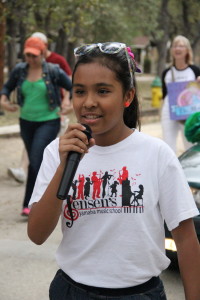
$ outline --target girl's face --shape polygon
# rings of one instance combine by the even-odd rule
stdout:
[[[188,54],[188,50],[185,44],[181,41],[176,41],[178,42],[173,43],[171,51],[172,55],[175,60],[184,60],[184,62],[187,54]]]
[[[134,89],[124,95],[122,85],[115,77],[115,73],[106,67],[101,65],[98,63],[90,63],[88,64],[80,64],[77,69],[74,75],[73,86],[73,105],[78,122],[88,124],[91,128],[97,145],[102,145],[102,146],[115,144],[129,135],[131,130],[125,125],[123,120],[124,104],[127,101],[131,102],[134,96]]]

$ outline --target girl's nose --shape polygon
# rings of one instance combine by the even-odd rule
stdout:
[[[89,108],[91,107],[95,107],[97,104],[95,99],[95,95],[92,93],[88,93],[86,97],[85,96],[84,106]]]

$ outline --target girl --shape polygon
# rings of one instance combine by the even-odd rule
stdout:
[[[164,241],[164,219],[172,233],[176,243],[187,300],[198,300],[200,293],[199,281],[200,271],[200,250],[192,219],[198,212],[181,168],[175,155],[167,145],[162,141],[139,132],[136,128],[139,124],[138,103],[134,73],[138,70],[135,64],[133,53],[124,43],[100,43],[78,47],[74,52],[78,59],[73,74],[73,104],[78,123],[70,125],[63,136],[55,140],[46,148],[43,161],[30,203],[32,207],[28,223],[28,235],[34,243],[41,244],[48,238],[56,226],[61,214],[63,238],[57,252],[57,261],[60,268],[50,286],[50,300],[121,299],[126,300],[166,299],[164,288],[159,276],[162,271],[167,268],[170,262],[165,254]],[[88,195],[83,199],[73,194],[73,188],[64,203],[56,197],[69,151],[75,151],[84,155],[74,176],[77,181],[80,174],[85,178],[91,179],[95,171],[100,180],[107,171],[111,176],[109,182],[110,186],[117,181],[116,191],[113,195],[111,188],[105,195],[101,182],[100,194],[93,199],[94,183]],[[83,131],[85,128],[81,123],[90,125],[94,136],[88,141]],[[126,170],[121,177],[122,170]],[[140,190],[140,197],[136,196]]]
[[[185,149],[189,148],[192,144],[187,141],[184,135],[184,123],[179,121],[171,120],[169,112],[169,103],[167,91],[167,84],[171,82],[175,82],[192,81],[196,80],[199,75],[200,77],[200,70],[197,66],[193,65],[193,55],[190,43],[188,39],[180,35],[175,37],[172,43],[171,51],[172,61],[172,65],[165,70],[162,75],[162,80],[163,98],[164,102],[161,114],[161,119],[163,135],[163,138],[174,151],[176,154],[176,145],[178,134],[180,131]]]
[[[37,175],[42,159],[44,149],[51,141],[55,139],[60,129],[60,86],[69,91],[71,90],[71,81],[67,76],[63,70],[56,65],[51,64],[44,62],[44,53],[46,46],[38,37],[30,37],[25,41],[24,52],[26,62],[18,63],[11,73],[1,92],[1,105],[5,110],[13,112],[17,110],[20,105],[20,131],[29,159],[28,173],[26,185],[26,189],[23,204],[22,215],[26,216],[29,215],[30,209],[28,208],[28,204],[33,191],[33,189]],[[17,87],[17,105],[10,102],[9,99],[10,93]]]

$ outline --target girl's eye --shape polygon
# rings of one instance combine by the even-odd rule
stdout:
[[[74,94],[79,95],[83,95],[84,94],[84,90],[80,89],[76,89],[78,90],[74,90]]]
[[[111,92],[109,90],[104,88],[105,89],[101,88],[103,89],[99,89],[98,92],[100,94],[104,94],[102,95],[107,94]]]

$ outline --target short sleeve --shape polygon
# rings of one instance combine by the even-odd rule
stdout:
[[[178,159],[174,154],[170,159],[166,160],[165,167],[159,179],[159,195],[160,193],[159,201],[160,205],[161,213],[167,225],[167,226],[170,231],[177,227],[181,221],[191,218],[199,214],[199,212],[197,208],[189,186],[186,179],[185,175]]]

